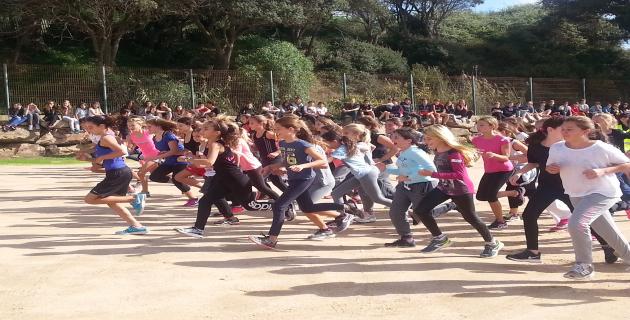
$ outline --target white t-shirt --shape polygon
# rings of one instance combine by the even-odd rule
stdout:
[[[621,197],[620,183],[615,174],[609,174],[593,179],[587,179],[583,173],[585,170],[603,168],[614,166],[626,163],[630,161],[620,150],[609,144],[597,140],[593,145],[582,149],[569,149],[563,140],[551,146],[547,163],[547,165],[556,164],[560,167],[560,174],[565,191],[570,197],[580,197],[592,194],[600,194],[612,198]]]

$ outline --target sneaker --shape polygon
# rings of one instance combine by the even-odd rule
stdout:
[[[509,260],[520,262],[539,263],[541,263],[541,253],[536,254],[527,249],[524,250],[518,253],[513,254],[509,254],[505,257]]]
[[[319,241],[331,238],[333,238],[336,236],[334,232],[330,229],[320,230],[322,229],[320,229],[313,234],[308,236],[306,239]]]
[[[497,220],[496,220],[489,225],[488,226],[489,229],[494,230],[507,229],[508,227],[508,226],[507,222],[500,222]]]
[[[240,223],[239,219],[235,217],[231,217],[229,218],[225,218],[221,220],[218,220],[212,223],[215,225],[239,225]]]
[[[150,192],[143,192],[142,191],[143,195],[144,193],[146,198],[150,198],[151,196]]]
[[[504,220],[507,222],[518,221],[522,220],[521,219],[520,215],[516,214],[514,215],[510,214],[510,215],[504,217]]]
[[[444,235],[440,235],[442,236],[434,237],[432,238],[428,246],[427,246],[420,251],[423,253],[430,253],[435,252],[443,248],[450,246],[452,243],[448,237]]]
[[[364,211],[364,213],[362,216],[354,218],[354,222],[361,224],[373,223],[377,221],[377,219],[374,213],[369,211]]]
[[[134,199],[131,203],[132,206],[134,210],[134,214],[135,216],[139,216],[144,212],[146,197],[146,195],[142,193],[138,193],[134,195]]]
[[[180,233],[191,237],[198,238],[203,238],[203,230],[198,229],[194,227],[190,227],[192,228],[175,228],[174,230]]]
[[[328,228],[335,229],[337,228],[337,221],[335,220],[330,221],[326,222],[326,225]]]
[[[141,190],[142,188],[142,182],[138,181],[133,185],[133,188],[137,190]]]
[[[247,210],[241,206],[235,206],[231,208],[232,214],[241,214],[245,212]]]
[[[496,257],[501,249],[505,246],[504,245],[501,241],[495,239],[492,243],[486,243],[482,252],[479,257],[485,258],[489,258]]]
[[[628,219],[630,219],[630,209],[626,210],[625,211]]]
[[[194,207],[198,205],[198,199],[196,198],[192,198],[194,199],[188,199],[186,203],[182,206],[187,207]]]
[[[611,247],[608,245],[602,245],[602,248],[604,252],[605,258],[605,262],[609,264],[612,264],[616,262],[619,258],[614,254],[615,250]]]
[[[357,194],[356,194],[351,197],[351,198],[354,203],[358,204],[362,204],[362,202],[361,197]]]
[[[524,201],[524,197],[526,192],[526,189],[523,187],[518,187],[518,188],[514,190],[517,192],[517,196],[513,198],[517,198],[520,202],[522,202]]]
[[[32,131],[33,129],[33,125],[28,125],[28,131]]]
[[[211,212],[210,215],[210,217],[220,217],[223,215],[219,212]]]
[[[385,247],[407,248],[416,246],[415,241],[413,238],[409,237],[405,238],[402,238],[390,243],[385,243]]]
[[[342,213],[353,215],[359,217],[363,215],[363,211],[362,211],[353,203],[348,203],[344,204],[344,209]]]
[[[593,266],[589,264],[584,264],[578,263],[568,272],[564,274],[564,277],[568,279],[575,280],[588,280],[592,278],[595,274],[595,272]]]
[[[293,203],[289,205],[289,206],[285,213],[285,220],[287,221],[291,221],[295,220],[296,216],[296,213],[294,208],[294,204]]]
[[[355,218],[355,217],[356,216],[347,214],[339,218],[335,219],[337,223],[336,233],[340,233],[348,229],[349,226],[351,225]]]
[[[120,231],[115,232],[116,235],[143,235],[148,233],[148,230],[145,226],[136,228],[138,227],[129,226],[127,229]]]
[[[561,219],[555,226],[550,228],[549,231],[552,232],[556,232],[566,230],[568,227],[568,219]]]
[[[273,249],[276,247],[277,243],[276,241],[271,241],[269,236],[267,235],[264,235],[260,236],[248,236],[248,239],[254,243],[260,246],[264,247],[268,249]]]

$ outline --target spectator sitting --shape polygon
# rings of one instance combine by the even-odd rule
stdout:
[[[86,103],[82,102],[75,110],[74,115],[75,118],[80,121],[82,119],[88,116],[88,108]]]
[[[325,103],[320,101],[317,105],[316,108],[316,114],[321,117],[328,116],[328,110]]]
[[[281,114],[281,109],[273,105],[272,101],[266,101],[263,107],[261,108],[264,113],[267,113],[275,115],[277,117],[279,117]]]
[[[94,101],[90,106],[88,110],[88,116],[93,116],[104,115],[104,113],[101,108],[100,102],[96,101]]]
[[[179,119],[183,117],[185,117],[185,110],[183,106],[181,105],[177,105],[173,111],[173,121],[177,121]],[[130,113],[133,114],[133,112]]]
[[[581,99],[578,105],[578,108],[583,114],[588,116],[590,113],[590,108],[588,104],[586,103],[586,99]]]
[[[447,114],[445,106],[443,105],[439,99],[435,99],[433,104],[431,108],[433,110],[430,116],[434,119],[433,123],[441,124],[445,126],[449,119],[449,114]]]
[[[376,118],[375,115],[374,111],[371,105],[368,100],[365,100],[359,105],[360,117],[369,116],[375,118]]]
[[[514,117],[517,115],[518,111],[513,102],[512,103],[511,101],[507,103],[505,107],[502,108],[502,111],[503,115],[505,118]]]
[[[34,129],[39,131],[40,127],[40,111],[38,108],[38,106],[33,103],[29,103],[27,107],[27,113],[26,113],[28,125],[28,130],[30,131]]]
[[[602,113],[603,111],[603,107],[601,106],[601,102],[597,101],[596,100],[594,105],[590,107],[590,114],[593,115],[598,113]]]
[[[166,101],[161,101],[158,105],[156,109],[156,111],[161,118],[171,121],[173,117],[172,111],[168,105]]]
[[[220,109],[215,105],[214,101],[208,101],[205,105],[208,110],[210,110],[205,114],[211,117],[215,117],[221,113]]]
[[[358,116],[359,106],[356,104],[354,99],[352,99],[351,102],[344,104],[342,111],[342,113],[344,121],[346,121],[346,119],[350,119],[351,123],[352,122],[356,121]]]
[[[602,107],[602,112],[605,113],[611,113],[611,111],[612,107],[610,103],[607,103],[609,104],[605,104],[607,105]]]
[[[81,128],[80,130],[79,120],[75,117],[73,112],[72,111],[72,107],[69,101],[70,100],[64,100],[62,104],[61,111],[62,120],[68,123],[71,132],[74,133],[80,133]]]
[[[317,109],[314,101],[308,101],[305,107],[304,106],[304,111],[303,115],[309,115],[316,116],[317,114]]]
[[[384,113],[387,112],[391,112],[391,108],[393,107],[395,99],[394,99],[390,97],[386,103],[374,109],[374,113],[376,118],[381,119],[384,117]]]
[[[491,108],[490,112],[493,117],[500,121],[501,120],[504,118],[503,108],[501,107],[501,103],[499,102],[495,102]]]
[[[9,110],[10,121],[6,125],[1,128],[3,132],[16,130],[17,126],[27,121],[26,110],[20,103],[15,103]]]
[[[571,108],[568,101],[565,101],[564,104],[560,105],[556,105],[554,104],[554,100],[550,100],[552,108],[552,115],[569,116],[571,115]]]
[[[458,103],[455,107],[455,115],[467,120],[468,121],[471,119],[474,114],[472,111],[468,110],[468,107],[465,100],[464,99],[460,99]]]
[[[404,118],[408,117],[411,111],[411,101],[409,98],[405,98],[403,102],[401,104],[393,106],[391,112],[390,111],[390,116],[402,118]]]
[[[252,102],[250,100],[246,105],[239,110],[239,115],[248,114],[253,115],[251,114],[255,114],[254,106]]]

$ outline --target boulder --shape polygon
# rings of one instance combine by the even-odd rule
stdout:
[[[89,136],[85,133],[74,134],[64,133],[56,131],[57,132],[49,132],[41,136],[36,142],[37,144],[45,146],[48,145],[66,146],[71,145],[75,145],[85,141]]]
[[[70,146],[61,146],[57,148],[58,153],[56,154],[59,156],[70,156],[74,155],[81,150],[80,149],[77,145],[72,145]]]
[[[470,130],[465,128],[450,128],[451,132],[457,137],[466,137],[471,135],[472,134]]]
[[[21,127],[17,127],[14,131],[0,132],[0,144],[10,143],[14,143],[33,142],[37,141],[40,135],[39,132],[33,131],[29,131]]]
[[[42,156],[46,154],[46,150],[43,146],[35,144],[22,143],[20,144],[8,144],[0,147],[0,158],[15,157],[31,157]]]

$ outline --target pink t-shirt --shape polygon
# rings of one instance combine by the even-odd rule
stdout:
[[[238,154],[239,158],[239,165],[243,171],[247,171],[255,169],[263,165],[261,163],[253,154],[249,146],[245,140],[240,139],[237,147],[234,151]]]
[[[135,133],[131,132],[129,135],[131,142],[138,146],[142,154],[146,157],[153,157],[158,156],[159,152],[155,146],[152,136],[148,131],[143,131],[142,136],[138,138]]]
[[[473,137],[472,142],[474,145],[482,155],[483,160],[484,164],[484,169],[485,173],[513,171],[513,165],[511,161],[501,161],[493,158],[489,158],[484,155],[485,152],[491,152],[497,154],[502,154],[501,148],[505,145],[510,145],[510,140],[506,137],[499,135],[495,135],[492,139],[487,139],[482,136]]]

